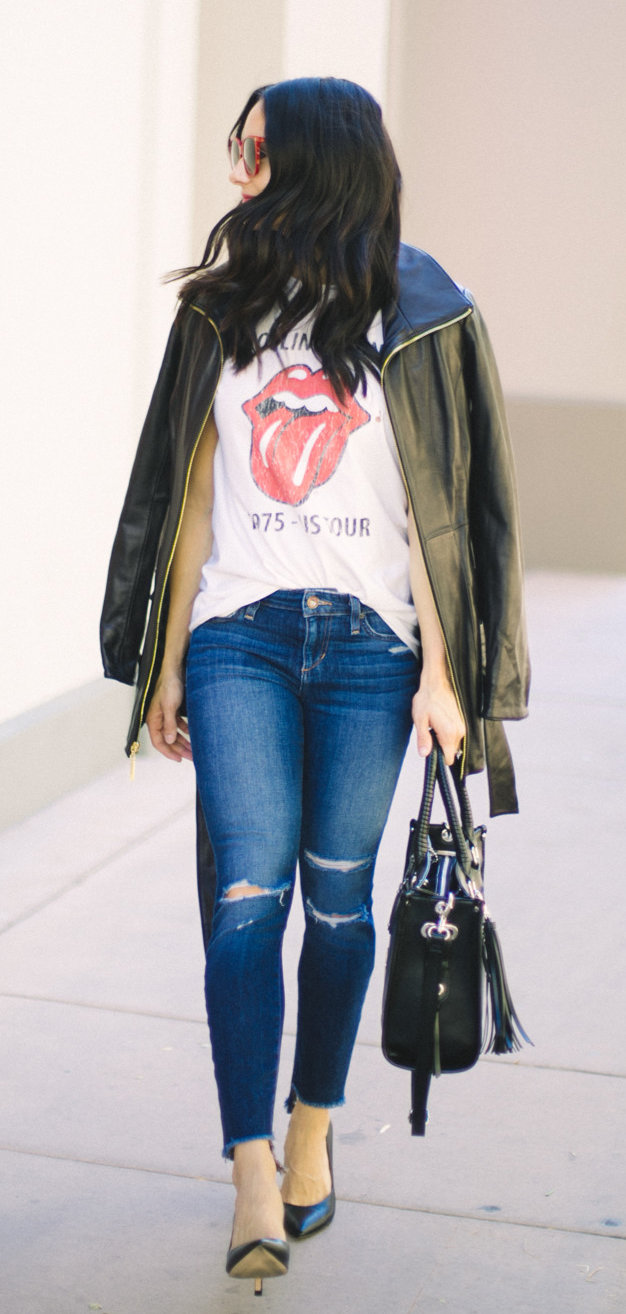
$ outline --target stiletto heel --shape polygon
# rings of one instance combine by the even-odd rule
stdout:
[[[285,1202],[284,1207],[284,1222],[285,1230],[293,1237],[300,1239],[307,1237],[329,1225],[334,1216],[336,1204],[333,1170],[333,1156],[332,1152],[333,1138],[332,1124],[330,1122],[326,1138],[326,1144],[331,1182],[331,1190],[328,1196],[318,1203],[306,1206],[300,1206]]]
[[[255,1296],[262,1296],[263,1292],[263,1281],[262,1277],[256,1277],[255,1282],[254,1292]]]

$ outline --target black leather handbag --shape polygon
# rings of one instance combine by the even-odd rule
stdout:
[[[382,1021],[382,1049],[390,1064],[412,1070],[411,1134],[424,1136],[431,1076],[471,1068],[483,1051],[498,1054],[519,1050],[523,1041],[530,1042],[515,1012],[507,983],[498,936],[484,902],[484,826],[474,827],[468,793],[456,767],[449,771],[436,739],[426,765],[423,793],[417,820],[412,820],[403,879],[392,909],[389,927],[391,937],[386,966]],[[437,784],[443,799],[447,822],[433,825],[431,816]]]

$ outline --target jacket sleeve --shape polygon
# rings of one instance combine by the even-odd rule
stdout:
[[[483,718],[488,719],[520,719],[527,715],[530,674],[527,647],[523,592],[523,568],[515,471],[498,371],[484,321],[476,307],[465,323],[465,349],[464,368],[468,401],[471,442],[470,496],[470,531],[476,571],[477,598],[484,643]]]
[[[180,312],[171,329],[164,357],[141,434],[112,550],[100,625],[100,643],[105,676],[127,684],[134,684],[144,630],[160,536],[170,496],[170,452],[169,405],[177,374],[181,351]]]

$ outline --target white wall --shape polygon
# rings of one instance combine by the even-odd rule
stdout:
[[[384,105],[386,96],[389,17],[389,0],[314,0],[311,4],[304,0],[286,0],[285,7],[283,49],[283,78],[307,76],[333,76],[346,78],[364,85]]]
[[[284,77],[282,47],[285,0],[238,0],[234,24],[232,6],[210,0],[200,0],[200,18],[197,55],[197,83],[198,87],[195,154],[194,259],[200,262],[210,229],[239,200],[239,190],[228,181],[227,138],[231,128],[253,89],[276,81]]]
[[[622,0],[422,0],[392,0],[392,59],[389,94],[390,121],[406,183],[405,231],[411,241],[427,248],[476,293],[488,317],[507,392],[518,396],[613,402],[626,400],[626,261],[624,253],[626,105],[625,89],[626,5]]]
[[[196,0],[24,0],[0,8],[0,119],[3,124],[3,184],[2,515],[0,519],[2,646],[0,650],[0,722],[99,676],[97,626],[108,555],[140,423],[164,341],[176,293],[158,288],[159,275],[190,257]]]

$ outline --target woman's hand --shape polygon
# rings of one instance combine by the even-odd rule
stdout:
[[[179,762],[184,759],[192,760],[192,751],[189,743],[187,721],[178,713],[183,701],[184,689],[182,677],[177,673],[168,674],[161,672],[146,718],[146,722],[153,747],[165,757],[173,761]]]
[[[431,730],[435,732],[447,764],[451,767],[461,746],[466,730],[457,701],[446,671],[437,672],[433,677],[422,670],[419,688],[412,701],[412,715],[417,734],[418,748],[419,754],[424,757],[428,756],[433,746]]]

